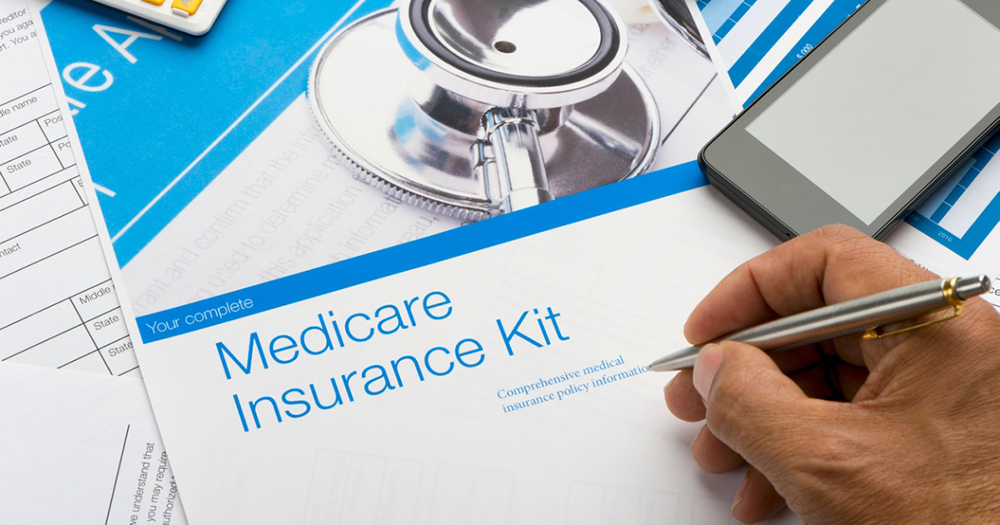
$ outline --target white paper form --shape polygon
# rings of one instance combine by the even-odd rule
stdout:
[[[178,525],[186,523],[178,493],[141,380],[137,378],[114,378],[79,372],[55,370],[32,366],[3,363],[0,367],[0,419],[3,423],[0,441],[0,521],[9,524],[69,523]]]
[[[60,84],[37,12],[24,2],[0,0],[0,181],[0,361],[0,421],[0,521],[7,523],[119,523],[186,524],[176,487],[141,380],[133,377],[102,377],[86,371],[110,376],[139,375],[135,359],[83,185],[87,172],[81,156],[71,151],[77,137],[67,114]]]
[[[2,0],[0,4],[0,153],[0,337],[0,360],[5,361],[88,371],[113,375],[138,374],[137,364],[94,222],[80,174],[82,167],[73,151],[75,132],[60,105],[62,92],[43,28],[24,1]]]

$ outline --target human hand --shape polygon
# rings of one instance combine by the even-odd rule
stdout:
[[[683,421],[708,421],[692,444],[693,457],[707,472],[722,473],[749,462],[748,473],[734,499],[733,516],[746,523],[765,519],[787,505],[806,522],[829,523],[879,522],[923,523],[1000,521],[1000,314],[982,299],[972,298],[960,318],[876,340],[862,341],[857,334],[768,356],[750,345],[732,342],[702,347],[693,371],[681,371],[663,390],[669,410]],[[909,284],[938,278],[882,244],[851,228],[826,227],[787,242],[737,268],[711,291],[691,314],[685,326],[685,337],[696,344],[769,320]]]

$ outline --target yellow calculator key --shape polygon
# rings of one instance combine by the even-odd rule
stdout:
[[[202,0],[173,0],[171,6],[174,13],[181,16],[189,16],[195,14],[202,2]]]
[[[178,30],[191,35],[202,35],[209,31],[217,19],[227,0],[93,0],[99,3],[105,4],[140,18],[144,18],[159,25]],[[0,73],[0,86],[4,77]],[[4,0],[0,0],[1,7]],[[171,35],[171,39],[178,35]],[[0,522],[5,521],[0,517]]]

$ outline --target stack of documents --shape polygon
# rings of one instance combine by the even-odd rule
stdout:
[[[38,12],[21,0],[0,0],[0,70],[19,72],[0,86],[0,298],[0,413],[14,431],[1,434],[3,472],[0,513],[16,522],[186,523],[414,523],[730,523],[730,503],[742,473],[710,476],[698,469],[687,448],[700,427],[675,420],[664,408],[660,391],[668,376],[646,373],[644,366],[667,349],[686,345],[680,331],[690,309],[732,268],[778,242],[709,187],[693,161],[699,148],[739,109],[852,10],[838,2],[690,0],[712,55],[710,62],[654,18],[629,18],[629,63],[654,93],[663,132],[652,169],[637,177],[473,224],[381,190],[330,143],[312,113],[305,84],[318,49],[339,31],[389,2],[286,2],[280,16],[261,16],[275,7],[260,0],[231,3],[206,37],[188,37],[83,0],[56,0]],[[891,237],[892,245],[936,271],[981,274],[984,262],[996,260],[1000,177],[988,148],[948,188]],[[60,505],[47,505],[56,490]]]

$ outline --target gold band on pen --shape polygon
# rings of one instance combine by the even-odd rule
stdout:
[[[942,292],[945,299],[951,306],[960,306],[964,304],[964,301],[957,295],[956,286],[959,277],[955,277],[949,279],[942,284]]]
[[[964,310],[964,302],[958,295],[956,289],[956,284],[959,278],[955,277],[947,280],[942,284],[942,293],[945,300],[950,306],[937,310],[939,311],[951,307],[951,313],[931,320],[903,328],[883,333],[879,331],[881,327],[876,327],[866,330],[862,335],[862,340],[873,340],[925,327],[934,324],[952,319],[960,315]]]

